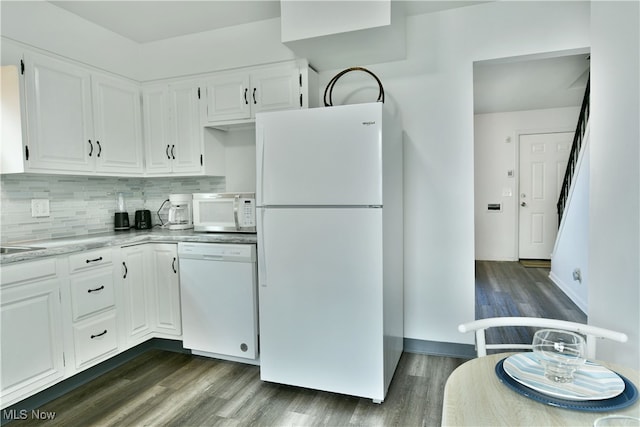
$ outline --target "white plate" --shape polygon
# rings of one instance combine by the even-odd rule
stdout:
[[[600,365],[588,361],[574,373],[574,381],[570,383],[556,383],[544,377],[544,370],[535,354],[531,352],[514,354],[505,359],[503,366],[505,372],[516,381],[530,388],[553,397],[570,400],[595,400],[608,399],[619,395],[625,388],[624,382],[619,375]]]

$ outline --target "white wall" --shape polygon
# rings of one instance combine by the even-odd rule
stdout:
[[[139,58],[140,46],[136,43],[68,12],[45,1],[1,1],[0,5],[1,35],[38,48],[47,50],[77,61],[134,79],[140,79],[140,65]]]
[[[584,137],[582,149],[575,169],[569,196],[566,203],[558,234],[552,255],[552,261],[550,275],[551,280],[584,312],[588,315],[589,265],[589,192],[590,188],[589,181],[590,177],[589,148],[590,132],[588,127]],[[575,280],[573,274],[575,269],[579,269],[581,280]]]
[[[405,132],[405,337],[448,342],[474,342],[471,334],[463,335],[457,332],[458,324],[475,318],[474,307],[474,148],[473,121],[473,61],[589,47],[589,4],[576,2],[558,3],[495,2],[409,18],[407,24],[407,40],[408,60],[390,64],[380,64],[369,67],[382,79],[390,104],[400,106]],[[326,82],[332,76],[326,72],[321,78]]]
[[[463,335],[457,332],[457,324],[474,318],[474,151],[473,118],[473,61],[587,48],[589,44],[589,4],[580,2],[492,2],[475,6],[411,17],[407,21],[407,60],[369,66],[384,82],[388,105],[402,113],[405,133],[405,337],[442,342],[472,343],[474,338],[469,334]],[[237,49],[233,39],[210,34],[205,35],[199,48],[185,51],[187,43],[182,40],[170,40],[140,54],[154,71],[141,66],[146,77],[169,66],[172,73],[199,72],[205,65],[225,60],[228,54],[234,64],[265,60],[268,54],[274,61],[287,59],[286,47],[276,48],[280,36],[272,28],[263,34],[254,34],[250,50]],[[17,21],[29,21],[30,15],[9,16]],[[326,72],[321,77],[325,85],[335,73]],[[201,55],[209,55],[208,45],[216,47],[205,60]],[[255,28],[272,25],[267,20]],[[31,27],[26,32],[41,31]]]
[[[589,323],[625,331],[631,340],[623,346],[607,342],[599,344],[597,358],[611,360],[640,369],[640,132],[638,120],[640,116],[640,2],[592,2],[591,21],[591,107],[589,245]]]
[[[271,19],[251,24],[247,24],[172,38],[144,44],[140,50],[141,75],[140,80],[145,81],[169,77],[181,76],[287,60],[296,58],[290,50],[280,42],[280,19]]]
[[[527,134],[565,131],[574,132],[576,127],[580,108],[575,107],[486,114],[479,114],[474,116],[474,160],[475,210],[475,260],[486,260],[511,261],[518,259],[518,211],[519,193],[518,180],[519,172],[518,147],[519,135]],[[503,206],[500,212],[490,211],[486,208],[489,203],[499,203]],[[508,171],[513,171],[513,177],[508,177]],[[512,196],[505,195],[508,190]]]

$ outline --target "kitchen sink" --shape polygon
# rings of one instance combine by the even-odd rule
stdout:
[[[42,248],[37,247],[17,246],[1,246],[0,249],[0,254],[12,254],[29,251],[37,250]]]

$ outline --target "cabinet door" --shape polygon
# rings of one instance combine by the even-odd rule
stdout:
[[[93,75],[94,114],[95,136],[97,148],[96,161],[96,171],[101,172],[136,174],[142,174],[143,170],[140,91],[138,86],[127,81],[121,81],[103,76]]]
[[[147,335],[152,332],[152,326],[153,322],[151,309],[153,296],[148,288],[145,284],[146,268],[146,251],[147,245],[139,245],[130,247],[122,248],[122,273],[123,287],[125,299],[125,312],[126,336],[127,346],[135,345],[145,340]]]
[[[55,259],[45,260],[4,267],[0,295],[1,330],[0,335],[1,384],[2,406],[7,406],[61,379],[64,374],[64,364],[62,322],[59,291],[60,281],[56,273]]]
[[[152,269],[150,276],[151,283],[156,287],[156,296],[154,309],[156,322],[155,327],[156,332],[178,336],[182,334],[181,325],[180,300],[179,277],[178,269],[177,248],[176,244],[151,244]]]
[[[171,172],[172,163],[171,156],[171,143],[169,119],[169,97],[167,85],[159,85],[144,88],[143,94],[145,157],[145,171],[148,173],[166,173]]]
[[[92,171],[94,167],[94,159],[98,152],[98,148],[93,137],[91,110],[91,84],[90,75],[88,71],[43,55],[29,53],[25,55],[25,67],[26,79],[28,144],[25,148],[28,152],[27,158],[29,170],[74,171]]]
[[[236,74],[225,74],[213,77],[205,82],[205,86],[206,98],[203,104],[203,123],[212,122],[241,119],[247,119],[251,117],[249,78],[248,74],[244,73]]]
[[[252,86],[250,100],[252,107],[253,116],[258,112],[262,111],[281,110],[301,108],[300,93],[300,76],[297,67],[293,68],[286,67],[259,71],[251,73],[251,84]]]
[[[201,168],[201,156],[203,152],[203,130],[200,123],[199,112],[198,85],[192,82],[180,84],[173,84],[169,86],[169,93],[171,117],[171,147],[170,152],[173,165],[172,170],[179,173],[200,172]]]

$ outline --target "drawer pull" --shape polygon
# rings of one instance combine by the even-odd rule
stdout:
[[[93,339],[104,335],[107,334],[107,330],[105,329],[102,333],[96,334],[95,335],[91,335],[91,339]]]
[[[97,292],[102,290],[106,287],[103,285],[99,287],[94,289],[88,289],[88,293]]]
[[[86,261],[87,264],[93,262],[98,262],[103,260],[103,257],[100,257],[98,258],[90,260],[88,258]]]
[[[122,264],[124,268],[123,280],[124,279],[128,278],[127,277],[128,271],[128,269],[125,262],[122,263]]]
[[[175,265],[177,259],[176,258],[175,256],[173,259],[172,266],[172,268],[174,273],[178,273],[177,272]]]

